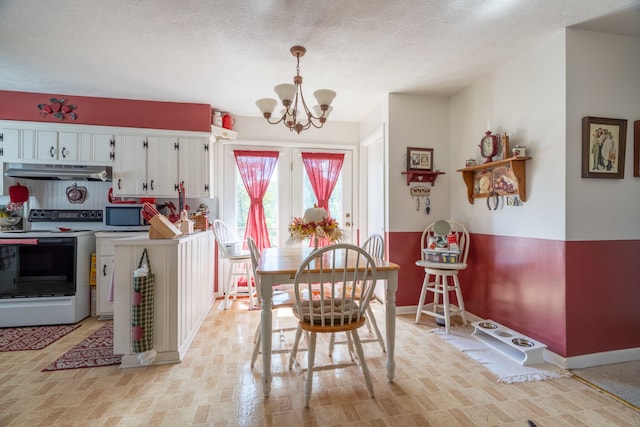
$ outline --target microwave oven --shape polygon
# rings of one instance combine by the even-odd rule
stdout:
[[[105,225],[111,226],[128,227],[146,226],[150,224],[144,219],[142,213],[143,205],[130,205],[126,206],[105,206]]]

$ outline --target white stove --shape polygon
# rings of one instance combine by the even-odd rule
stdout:
[[[90,315],[90,282],[91,257],[95,249],[95,232],[102,228],[102,210],[31,210],[29,214],[30,230],[11,230],[0,232],[0,327],[7,327],[77,323]]]

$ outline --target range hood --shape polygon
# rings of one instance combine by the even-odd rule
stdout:
[[[44,180],[76,180],[99,181],[111,181],[111,167],[87,166],[65,165],[54,165],[56,166],[37,164],[8,164],[4,176],[16,178]]]

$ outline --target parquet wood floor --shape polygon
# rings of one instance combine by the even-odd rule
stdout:
[[[425,319],[417,326],[412,315],[398,315],[396,354],[397,371],[395,381],[389,384],[385,378],[384,355],[376,343],[364,344],[367,361],[373,377],[376,398],[369,398],[358,368],[322,371],[315,374],[311,407],[304,409],[302,393],[304,377],[300,370],[287,370],[287,354],[273,354],[273,383],[271,397],[263,398],[260,385],[261,361],[251,370],[250,361],[254,334],[260,311],[249,311],[241,299],[226,311],[212,309],[183,362],[179,364],[122,369],[117,366],[49,372],[40,372],[43,368],[101,326],[102,322],[92,318],[83,320],[81,327],[42,350],[0,353],[0,426],[277,426],[526,426],[531,419],[538,426],[640,426],[640,414],[578,381],[571,378],[515,384],[498,383],[489,371],[428,331],[436,325]],[[318,355],[322,362],[329,362],[327,341],[318,341]],[[349,361],[345,346],[338,346],[334,361]],[[379,325],[385,325],[380,304],[374,304]],[[283,327],[292,322],[290,317],[277,317]],[[291,340],[288,332],[284,342]]]

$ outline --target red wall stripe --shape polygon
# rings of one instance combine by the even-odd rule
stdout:
[[[211,107],[207,104],[165,102],[107,98],[100,98],[70,95],[4,91],[0,91],[0,119],[25,121],[109,126],[210,132],[211,128]],[[77,120],[66,119],[60,120],[50,116],[41,117],[37,104],[49,104],[50,98],[62,98],[66,100],[66,104],[76,105]]]

